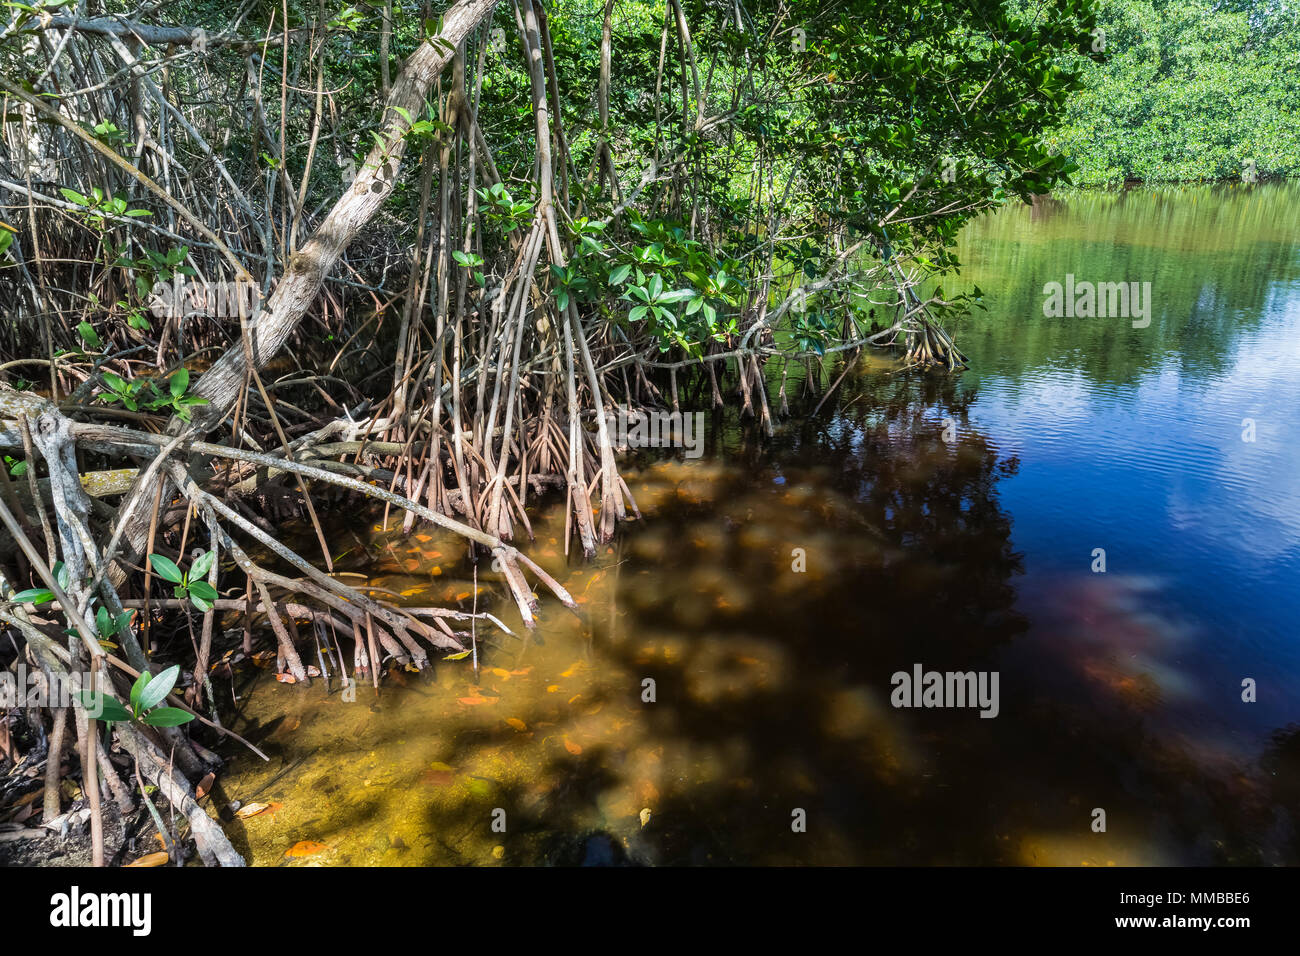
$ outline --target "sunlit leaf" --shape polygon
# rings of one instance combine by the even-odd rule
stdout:
[[[149,560],[154,570],[167,581],[179,584],[184,579],[179,567],[170,559],[160,554],[150,554]]]
[[[140,708],[144,711],[154,707],[163,701],[173,688],[178,678],[180,670],[179,665],[173,665],[150,680],[141,692],[139,700]]]

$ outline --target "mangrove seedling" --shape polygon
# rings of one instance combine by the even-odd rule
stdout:
[[[156,727],[170,727],[182,725],[194,719],[194,715],[180,708],[159,706],[171,691],[179,675],[179,665],[173,665],[156,676],[147,670],[141,673],[131,689],[129,700],[130,710],[117,700],[98,691],[83,691],[76,696],[89,713],[98,715],[98,719],[107,723],[133,721]]]
[[[166,580],[176,585],[174,595],[182,600],[188,597],[195,607],[204,612],[211,610],[218,597],[218,591],[203,578],[210,569],[215,558],[215,552],[210,550],[196,558],[188,573],[183,573],[174,562],[162,555],[150,553],[149,560],[154,570]]]

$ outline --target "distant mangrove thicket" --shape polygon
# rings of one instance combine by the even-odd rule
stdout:
[[[1064,124],[1048,139],[1081,167],[1073,179],[1080,185],[1099,185],[1135,179],[1153,182],[1292,176],[1300,167],[1300,6],[1290,0],[1103,0],[1098,4],[1096,46],[1105,53],[1106,66],[1086,73],[1083,91],[1067,105]]]

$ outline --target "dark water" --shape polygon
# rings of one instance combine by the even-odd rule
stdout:
[[[815,421],[787,426],[770,445],[737,428],[717,429],[704,460],[647,462],[629,481],[645,514],[591,567],[564,560],[562,512],[538,509],[536,554],[581,597],[585,623],[550,606],[533,645],[493,636],[477,679],[465,661],[439,663],[430,682],[411,675],[349,705],[319,686],[290,689],[263,676],[239,682],[243,729],[273,756],[269,764],[241,756],[221,782],[224,798],[282,804],[230,828],[257,863],[276,863],[301,839],[328,846],[305,863],[486,863],[1276,864],[1300,862],[1300,335],[1300,189],[1276,186],[1080,195],[1004,211],[965,230],[960,284],[979,284],[991,307],[956,330],[974,368],[957,378],[897,374],[887,361],[864,361]],[[410,540],[376,526],[342,563],[417,603],[466,603],[475,588],[452,540]],[[890,704],[892,673],[924,670],[998,672],[998,716],[983,720],[975,709],[897,709]],[[1152,320],[1044,317],[1045,282],[1151,281]],[[480,572],[481,602],[499,604],[500,586]],[[1257,683],[1255,703],[1241,700],[1245,678]],[[1093,830],[1096,808],[1106,811],[1106,832]]]

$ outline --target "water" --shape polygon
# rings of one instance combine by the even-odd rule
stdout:
[[[223,689],[241,695],[238,728],[270,753],[271,763],[239,755],[218,783],[217,801],[270,802],[276,809],[227,824],[233,839],[256,863],[382,864],[509,863],[1268,864],[1300,862],[1300,655],[1294,612],[1300,593],[1300,188],[1272,186],[1087,194],[1002,211],[963,232],[961,287],[981,286],[990,307],[956,329],[973,367],[958,379],[900,374],[877,356],[862,361],[816,421],[784,427],[769,446],[738,427],[716,427],[705,459],[648,461],[628,474],[644,515],[589,567],[563,557],[563,514],[552,504],[536,508],[534,554],[580,598],[584,622],[550,602],[533,643],[486,632],[479,678],[465,661],[438,663],[431,680],[399,673],[349,704],[320,686],[289,688],[248,667]],[[475,586],[455,541],[365,525],[339,567],[365,573],[409,603],[473,603]],[[999,716],[982,720],[974,709],[898,709],[890,705],[891,675],[918,665],[938,671],[998,671]],[[1070,274],[1092,281],[1151,281],[1154,314],[1147,329],[1122,319],[1045,318],[1043,285]],[[500,584],[482,567],[478,601],[502,608]],[[284,857],[301,840],[323,846],[307,857]],[[1244,678],[1257,682],[1257,702],[1242,702]],[[1094,573],[1095,549],[1105,549],[1106,573]],[[1106,832],[1093,831],[1096,808],[1106,811]]]

